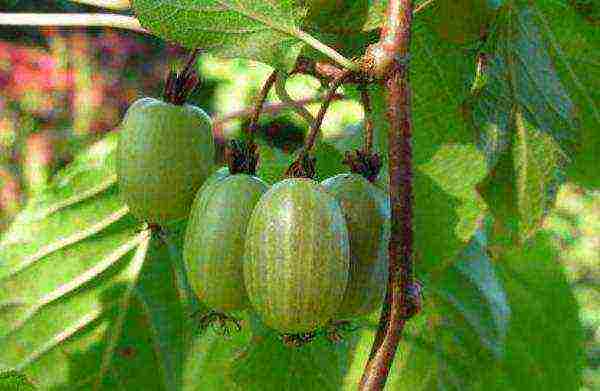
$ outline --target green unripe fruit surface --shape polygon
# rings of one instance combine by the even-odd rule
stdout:
[[[161,224],[187,216],[196,192],[213,170],[215,153],[210,117],[198,107],[187,105],[178,106],[152,98],[144,98],[136,101],[128,110],[122,123],[117,152],[117,171],[120,193],[134,216],[143,221]]]
[[[334,316],[341,302],[348,281],[349,265],[349,245],[346,224],[341,210],[335,199],[325,192],[318,183],[310,179],[292,178],[277,183],[261,198],[252,215],[247,231],[244,270],[244,279],[251,304],[267,325],[283,333],[298,333],[311,331],[324,324]]]
[[[268,190],[268,185],[256,177],[244,174],[237,174],[217,179],[201,188],[195,199],[188,223],[184,245],[183,254],[190,283],[201,301],[213,309],[223,312],[242,310],[249,306],[243,278],[243,265],[244,247],[247,225],[253,210],[260,198]]]
[[[201,188],[201,189],[221,180],[229,176],[230,176],[229,168],[226,166],[224,166],[213,172],[206,180],[203,184]]]
[[[384,200],[385,195],[383,191],[370,183],[363,177],[357,174],[340,174],[321,182],[322,187],[339,202],[348,228],[350,251],[350,270],[348,286],[341,305],[336,315],[338,319],[348,319],[369,314],[379,306],[383,301],[388,274],[388,245],[390,225],[390,213],[389,206]]]

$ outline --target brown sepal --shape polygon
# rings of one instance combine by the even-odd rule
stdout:
[[[225,149],[225,160],[229,168],[229,171],[232,175],[240,173],[251,175],[256,175],[256,171],[259,159],[258,147],[257,144],[252,141],[235,140],[231,140],[227,145]]]

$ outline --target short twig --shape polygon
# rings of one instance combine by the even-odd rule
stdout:
[[[251,140],[253,140],[258,124],[259,118],[266,100],[269,92],[275,83],[277,79],[278,75],[278,71],[274,70],[267,79],[261,89],[256,102],[254,106],[250,120],[250,123],[248,127],[247,132]]]

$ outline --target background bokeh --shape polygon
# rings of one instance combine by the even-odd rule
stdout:
[[[45,189],[54,173],[69,163],[79,150],[112,131],[118,131],[119,121],[130,103],[142,96],[160,96],[166,72],[185,58],[185,51],[148,36],[114,29],[100,29],[0,28],[0,233],[31,198]],[[569,277],[580,306],[580,315],[586,331],[587,364],[583,390],[599,390],[600,384],[600,190],[584,189],[568,182],[559,190],[556,208],[546,221],[543,229],[553,235],[554,243]],[[199,65],[202,83],[190,100],[205,109],[216,121],[215,133],[220,141],[236,135],[246,122],[239,114],[248,107],[270,70],[267,66],[240,60],[225,61],[203,56]],[[259,133],[263,141],[289,151],[301,144],[307,127],[300,117],[288,110],[262,118]],[[348,99],[334,103],[324,125],[324,139],[338,139],[349,133],[360,131],[363,114],[358,102]],[[90,9],[65,1],[47,2],[14,0],[0,6],[0,11],[78,12]],[[288,83],[289,93],[296,99],[313,99],[322,92],[317,80],[299,75]],[[573,7],[583,7],[587,2],[573,1]],[[308,109],[315,114],[319,105],[309,104]],[[278,102],[273,95],[268,102]]]

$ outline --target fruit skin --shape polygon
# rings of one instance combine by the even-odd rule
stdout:
[[[189,281],[201,301],[213,309],[223,312],[239,311],[246,308],[249,304],[243,280],[243,267],[244,245],[247,225],[255,205],[268,189],[268,185],[259,178],[244,174],[231,175],[218,178],[215,174],[219,173],[223,174],[225,170],[218,170],[198,193],[194,201],[187,228],[183,251],[183,256],[186,264]]]
[[[340,174],[322,181],[323,188],[339,202],[348,228],[350,251],[350,272],[348,285],[341,305],[336,315],[338,319],[348,319],[369,314],[383,302],[388,275],[388,245],[390,230],[390,213],[389,204],[385,202],[385,193],[373,185],[360,175],[356,174]]]
[[[213,170],[215,155],[215,150],[210,117],[199,108],[191,105],[176,106],[153,98],[142,98],[133,103],[127,112],[122,124],[117,151],[117,172],[121,196],[129,207],[132,214],[139,219],[151,223],[165,224],[173,220],[187,217],[194,197],[199,188]]]
[[[323,191],[318,182],[303,178],[290,178],[277,183],[261,198],[252,215],[247,231],[244,270],[244,279],[251,304],[267,325],[283,333],[298,333],[311,331],[324,324],[334,316],[344,295],[349,275],[349,250],[348,233],[341,209],[335,199]]]
[[[227,166],[223,166],[215,171],[206,179],[201,188],[199,191],[203,188],[208,186],[229,176],[230,176],[229,168]]]

